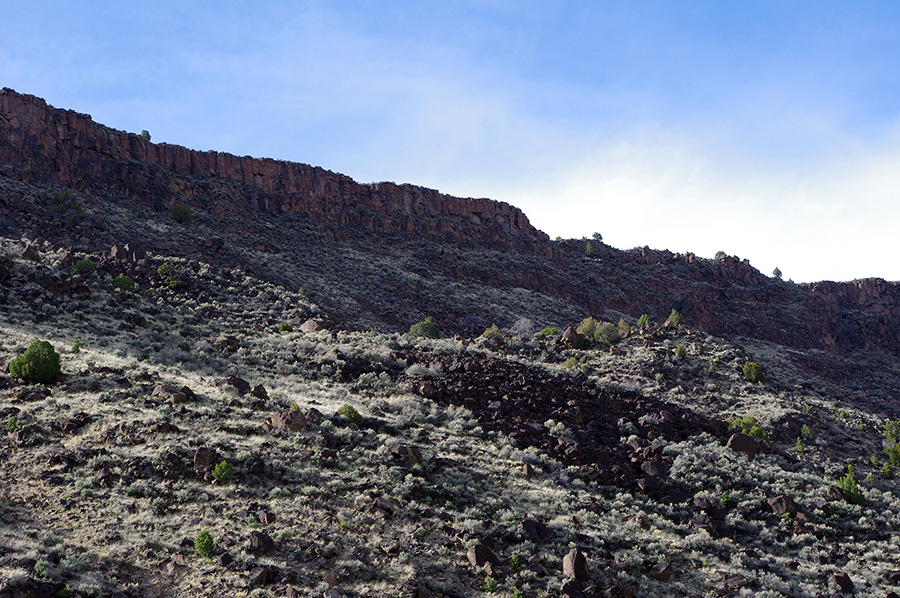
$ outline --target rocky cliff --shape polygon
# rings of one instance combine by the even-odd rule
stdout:
[[[349,177],[310,165],[210,151],[203,152],[165,143],[155,144],[136,134],[115,130],[94,122],[89,115],[53,108],[42,99],[6,88],[0,90],[0,163],[10,165],[22,177],[50,181],[80,190],[112,192],[162,207],[181,202],[192,204],[214,204],[216,210],[233,214],[254,209],[305,214],[313,222],[340,237],[352,232],[420,233],[450,244],[478,244],[550,257],[555,253],[547,235],[532,226],[522,211],[506,203],[486,199],[458,198],[413,185],[388,183],[360,184]]]
[[[190,150],[179,146],[152,143],[138,135],[110,129],[83,114],[51,107],[42,99],[5,89],[0,92],[0,175],[28,182],[53,182],[101,199],[166,208],[183,201],[207,214],[216,214],[212,228],[201,233],[196,226],[172,254],[196,257],[205,250],[196,236],[229,237],[230,257],[223,256],[223,239],[211,246],[225,262],[247,254],[239,247],[244,243],[271,256],[280,253],[292,265],[309,252],[309,241],[292,237],[281,214],[299,214],[334,243],[323,260],[334,266],[334,277],[328,280],[319,261],[295,275],[307,281],[321,276],[323,296],[332,298],[328,309],[345,310],[348,324],[377,321],[380,325],[399,329],[425,314],[441,316],[448,332],[479,333],[478,327],[524,315],[562,325],[587,315],[616,319],[615,311],[636,317],[645,312],[663,320],[675,306],[693,327],[720,336],[758,338],[796,348],[815,348],[840,353],[863,349],[900,355],[900,284],[877,279],[799,285],[765,276],[746,262],[730,256],[715,260],[647,248],[622,251],[598,243],[594,259],[585,258],[583,241],[552,242],[515,207],[486,199],[462,199],[420,187],[390,183],[360,184],[341,174],[303,164]],[[2,216],[33,233],[32,239],[61,242],[66,224],[55,215],[8,203]],[[110,228],[96,234],[80,229],[69,238],[92,240],[82,250],[93,253],[125,241],[138,241],[148,247],[166,240],[152,238],[153,230]],[[343,241],[368,235],[364,261],[341,261]],[[269,256],[268,263],[253,263],[254,269],[281,275],[286,265]],[[352,279],[361,268],[369,268],[376,285],[359,285]],[[226,219],[239,224],[240,232],[222,226]],[[469,285],[465,292],[450,290],[457,284]],[[369,267],[380,260],[388,267]]]

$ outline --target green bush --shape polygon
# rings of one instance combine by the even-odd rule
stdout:
[[[345,404],[337,410],[337,414],[343,418],[361,427],[365,424],[365,419],[354,407],[348,404]]]
[[[205,530],[200,532],[194,542],[195,550],[200,556],[208,558],[213,556],[214,552],[214,543],[211,534]]]
[[[168,262],[165,262],[157,268],[157,274],[164,285],[171,289],[175,289],[181,286],[183,283],[180,272],[172,265]]]
[[[171,217],[177,222],[183,224],[190,223],[193,219],[193,214],[189,206],[183,203],[179,203],[171,208],[170,213]]]
[[[882,468],[882,476],[886,479],[894,479],[894,472],[890,462],[885,462]]]
[[[814,441],[817,437],[817,433],[811,428],[807,425],[803,424],[800,431],[802,438]]]
[[[768,444],[768,435],[762,426],[754,416],[745,416],[728,420],[729,425],[733,428],[738,428],[745,434],[762,440]]]
[[[653,322],[651,316],[648,314],[642,314],[637,321],[637,325],[639,328],[643,328],[651,326]]]
[[[674,350],[674,354],[677,359],[682,360],[686,358],[687,353],[686,348],[682,345],[678,345]]]
[[[410,326],[409,334],[416,337],[437,339],[435,338],[440,338],[441,334],[439,328],[434,322],[434,318],[429,316],[423,321],[414,324]]]
[[[538,334],[545,336],[557,336],[560,334],[558,329],[552,326],[548,326],[541,330]]]
[[[566,369],[572,370],[580,366],[579,360],[575,357],[570,357],[566,359],[563,365]]]
[[[482,337],[489,338],[502,338],[502,333],[499,328],[496,324],[493,324],[482,333]]]
[[[88,276],[92,275],[95,271],[96,267],[95,263],[88,257],[84,257],[79,260],[75,263],[75,268],[79,273],[83,275]]]
[[[497,583],[496,579],[491,576],[486,576],[482,588],[483,592],[494,593],[497,589]]]
[[[620,340],[619,332],[619,328],[614,324],[597,320],[592,317],[589,317],[582,320],[576,330],[579,334],[583,334],[588,340],[609,346]]]
[[[117,289],[132,292],[135,288],[135,283],[133,279],[126,275],[122,273],[115,277],[112,282],[112,286]]]
[[[585,256],[589,258],[590,258],[594,257],[595,253],[595,249],[590,241],[587,241],[585,245]]]
[[[743,376],[748,381],[752,383],[761,383],[765,376],[763,368],[756,362],[746,362],[742,367]]]
[[[50,383],[60,374],[60,357],[49,342],[34,338],[25,352],[10,363],[9,372],[14,377],[38,383]]]
[[[226,484],[233,480],[234,476],[234,472],[232,466],[226,461],[221,461],[213,470],[212,475],[216,482],[222,484]]]
[[[152,140],[151,139],[151,136],[148,130],[142,130],[141,135],[141,137],[148,141]]]
[[[847,474],[840,479],[837,485],[845,494],[849,502],[860,505],[864,503],[864,499],[855,478],[855,470],[852,464],[848,464],[847,469]]]
[[[282,333],[292,332],[293,330],[293,325],[288,322],[282,322],[279,327],[279,331]]]
[[[900,420],[889,420],[885,422],[884,431],[884,449],[888,457],[888,462],[895,467],[900,466]]]
[[[79,354],[82,346],[82,342],[80,339],[76,339],[73,343],[70,352],[73,354]]]
[[[683,320],[683,316],[677,310],[673,308],[670,314],[667,319],[671,324],[676,325],[680,324]]]

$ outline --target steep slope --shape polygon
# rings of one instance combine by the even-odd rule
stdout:
[[[301,286],[346,327],[400,330],[427,315],[437,316],[446,330],[472,334],[495,322],[505,327],[524,317],[563,327],[589,314],[611,320],[648,313],[660,321],[677,307],[696,328],[719,336],[756,338],[796,348],[815,348],[838,353],[867,350],[900,355],[900,285],[878,279],[798,285],[764,276],[748,264],[732,257],[712,260],[645,248],[622,251],[597,243],[593,258],[585,258],[584,241],[552,242],[515,207],[485,199],[461,199],[411,185],[359,184],[347,177],[307,165],[194,150],[150,142],[137,135],[110,129],[82,114],[53,108],[41,99],[5,89],[0,92],[0,174],[9,182],[0,207],[7,229],[34,240],[62,243],[97,256],[129,241],[149,251],[234,263],[279,283]],[[88,218],[71,222],[57,211],[59,189],[73,189]],[[191,225],[175,226],[166,211],[181,203],[197,217]]]

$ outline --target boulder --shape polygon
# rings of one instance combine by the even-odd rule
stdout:
[[[492,550],[487,546],[483,544],[476,544],[468,549],[467,554],[467,558],[472,566],[481,568],[488,563],[494,565],[500,565],[500,560]]]
[[[275,547],[274,541],[266,533],[259,531],[252,531],[246,543],[246,549],[250,552],[257,554],[267,554],[272,552]]]
[[[296,432],[301,430],[307,426],[306,418],[301,414],[299,410],[291,409],[272,414],[270,420],[270,426],[273,431],[291,431]]]
[[[750,459],[754,458],[758,453],[760,449],[759,441],[745,434],[739,432],[733,434],[729,439],[727,443],[728,448],[730,448],[734,451],[744,453]]]
[[[581,582],[587,581],[590,577],[586,558],[576,546],[563,558],[563,573],[565,577]]]

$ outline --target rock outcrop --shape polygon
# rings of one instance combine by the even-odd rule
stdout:
[[[156,144],[133,133],[115,130],[94,122],[89,115],[53,108],[42,99],[6,88],[0,90],[0,160],[25,180],[47,180],[83,191],[104,190],[162,207],[183,203],[211,206],[222,215],[261,210],[302,214],[339,238],[353,232],[421,233],[446,243],[477,244],[547,257],[555,253],[547,235],[532,226],[522,211],[508,204],[487,199],[459,198],[414,185],[388,183],[361,184],[344,175],[310,165],[210,151],[203,152],[164,143]]]

